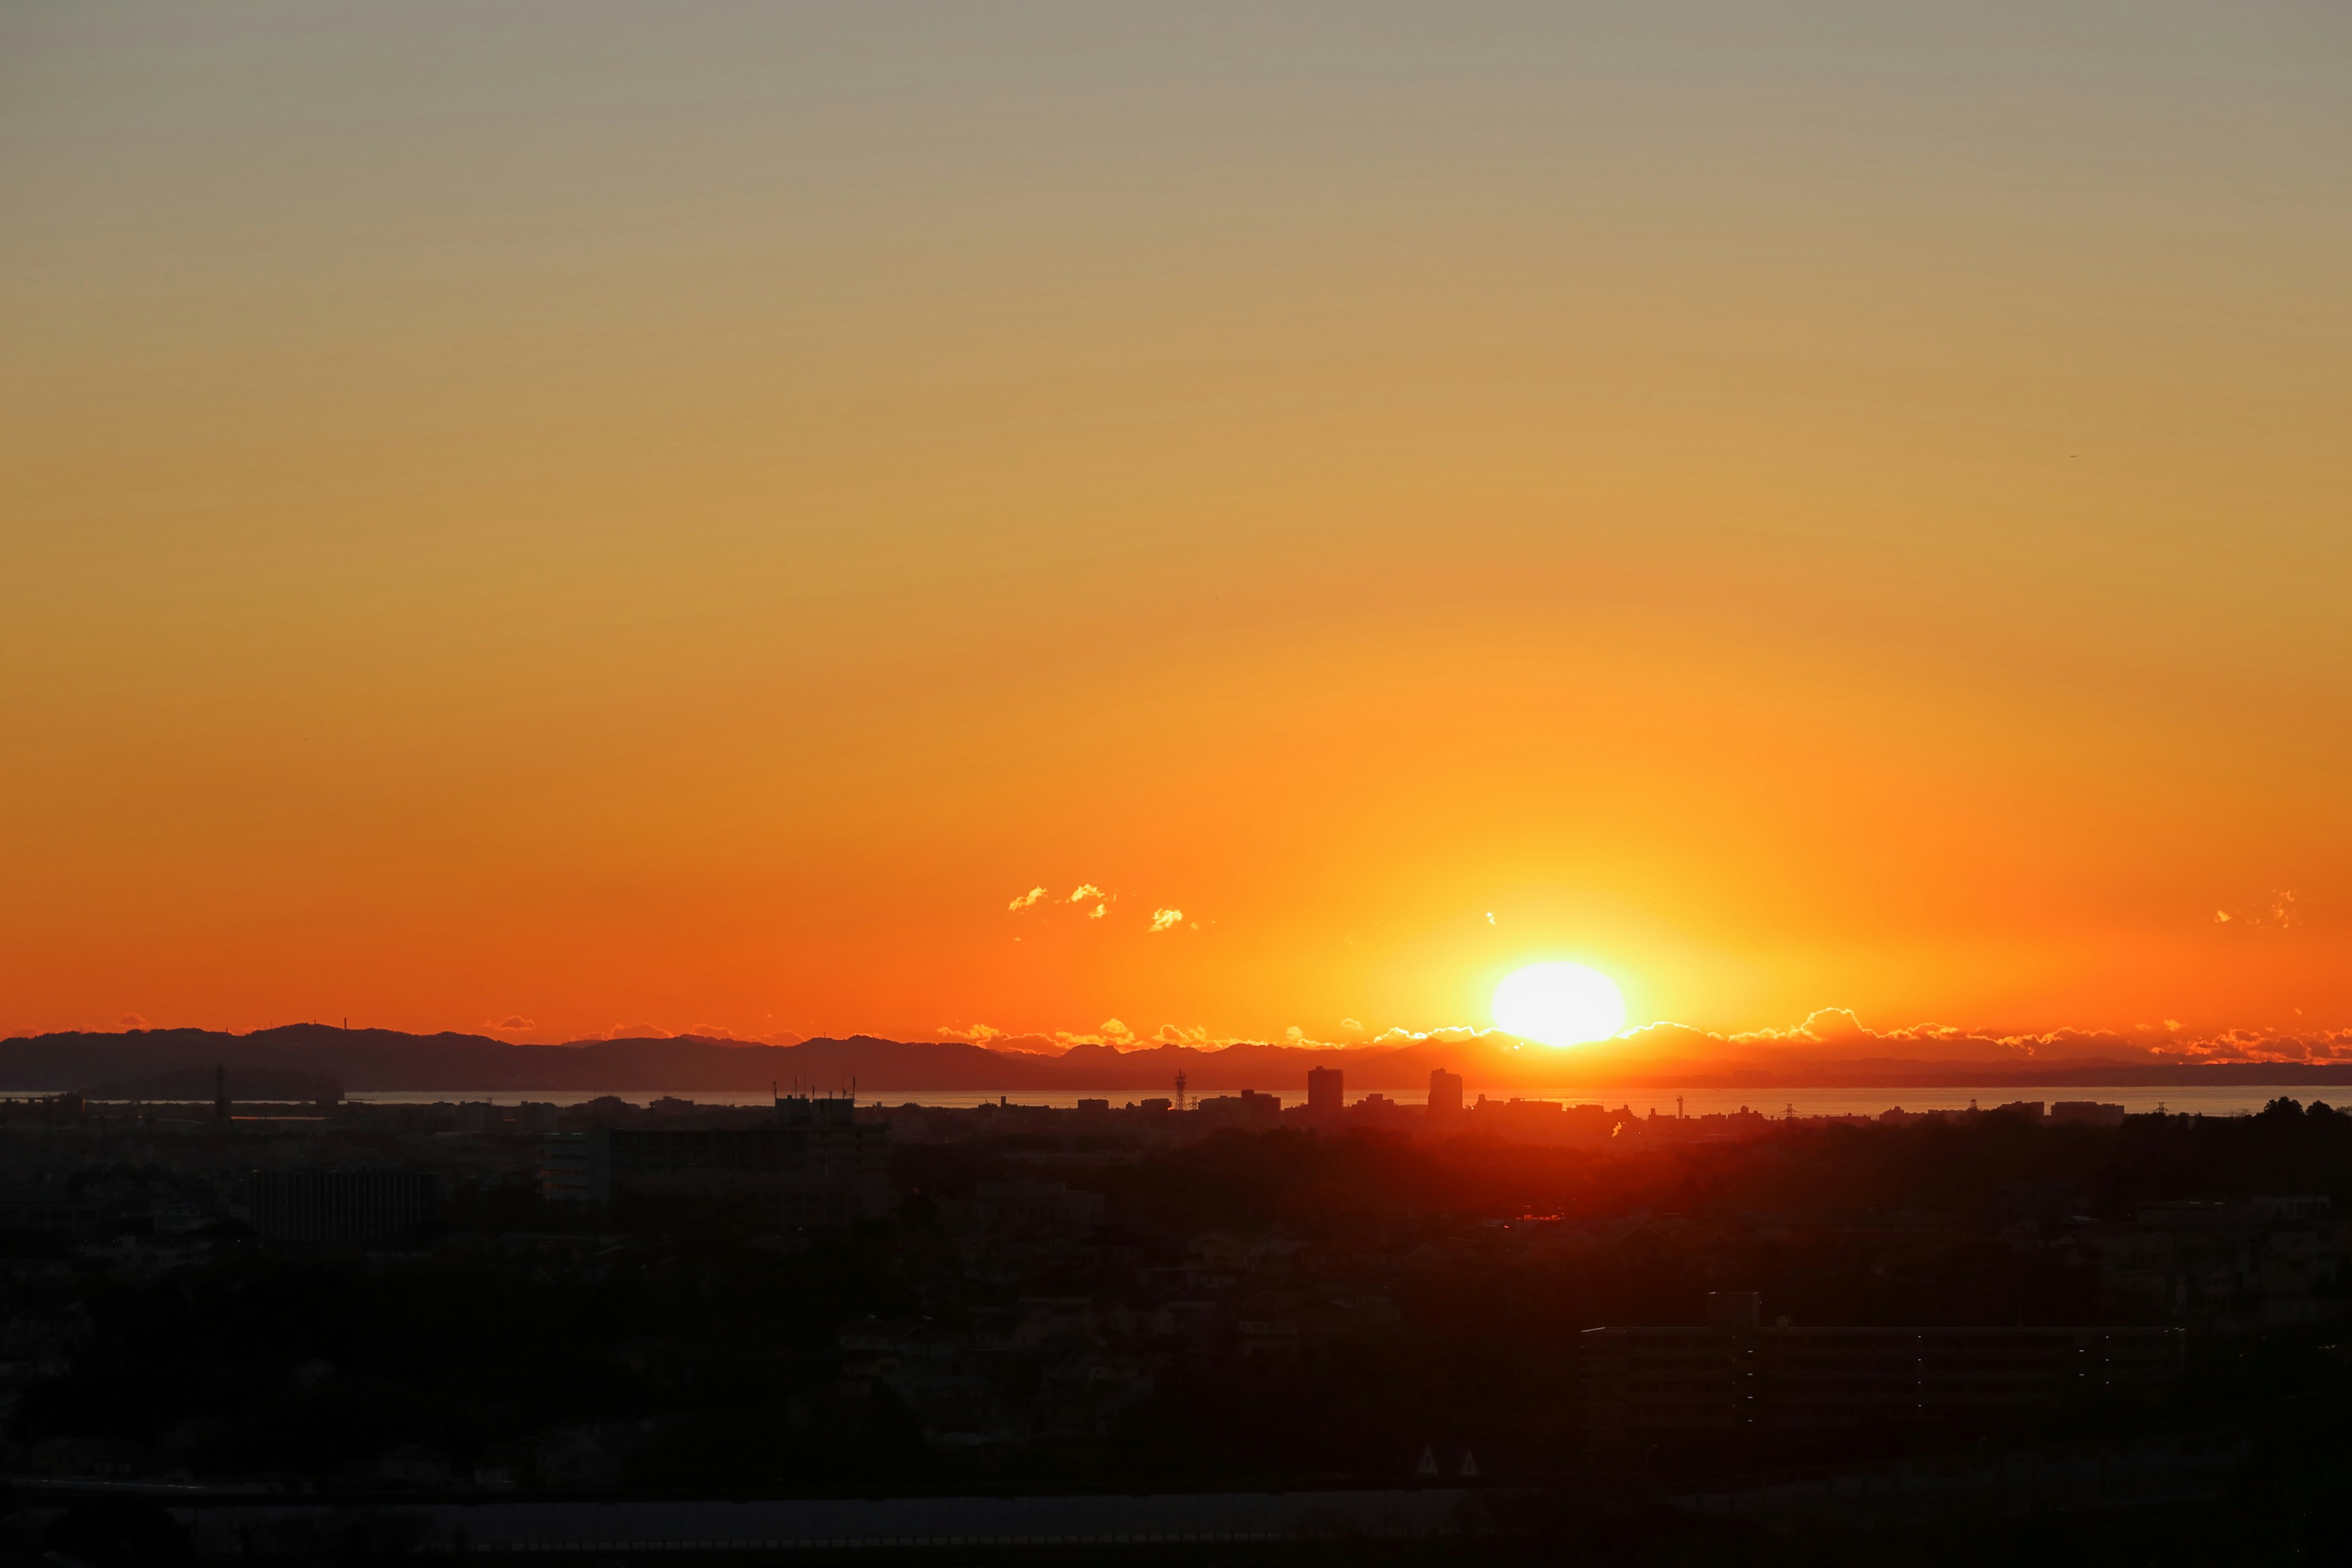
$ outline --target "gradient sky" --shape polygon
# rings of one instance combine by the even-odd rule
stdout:
[[[1617,977],[1636,1017],[1749,1030],[1843,1006],[1874,1026],[2300,1030],[2352,1018],[2352,10],[2340,4],[120,4],[0,9],[0,1029],[335,1020],[568,1038],[619,1026],[922,1036],[944,1026],[1266,1037],[1483,1023],[1496,978],[1529,959],[1577,957]]]

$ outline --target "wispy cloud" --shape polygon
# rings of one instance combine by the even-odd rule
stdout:
[[[1082,881],[1065,896],[1054,897],[1044,885],[1038,885],[1009,900],[1008,910],[1016,913],[1045,902],[1081,910],[1088,921],[1100,921],[1107,920],[1111,903],[1118,902],[1121,895],[1092,881]],[[1194,930],[1200,929],[1200,921],[1186,921],[1182,910],[1171,907],[1154,907],[1147,929],[1156,934],[1188,925]]]
[[[2242,910],[2215,909],[2211,918],[2214,924],[2238,924],[2251,929],[2288,930],[2296,925],[2298,892],[2291,888],[2272,890],[2266,907],[2250,913]]]
[[[119,1020],[119,1026],[125,1030],[142,1030],[149,1027],[149,1022],[143,1016],[134,1013],[123,1015]]]
[[[1864,1028],[1856,1015],[1849,1009],[1831,1007],[1815,1010],[1800,1025],[1790,1029],[1765,1029],[1732,1035],[1728,1038],[1737,1043],[1789,1041],[1824,1043],[1868,1038],[1870,1032]]]
[[[1450,1025],[1418,1030],[1401,1026],[1392,1026],[1370,1037],[1369,1043],[1377,1046],[1400,1047],[1430,1041],[1456,1044],[1478,1040],[1492,1035],[1500,1037],[1502,1031],[1466,1025]],[[1344,1025],[1350,1026],[1349,1032],[1360,1036],[1365,1027],[1352,1020],[1343,1020]]]

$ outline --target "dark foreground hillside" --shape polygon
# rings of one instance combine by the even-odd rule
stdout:
[[[22,1542],[79,1531],[85,1561],[162,1560],[132,1535],[209,1505],[490,1508],[517,1500],[1025,1496],[1443,1489],[1477,1500],[1481,1533],[1433,1544],[1358,1542],[1330,1561],[1910,1562],[2341,1562],[2352,1378],[2340,1205],[2352,1198],[2352,1118],[2284,1103],[2252,1118],[2132,1117],[2118,1128],[2037,1126],[1998,1116],[1917,1126],[1817,1129],[1646,1154],[1279,1131],[1134,1152],[1030,1136],[896,1150],[888,1217],[843,1230],[788,1232],[759,1206],[705,1201],[551,1204],[521,1174],[455,1185],[434,1232],[369,1248],[267,1244],[233,1220],[181,1231],[122,1221],[110,1235],[10,1231],[0,1271],[9,1471]],[[1801,1369],[1696,1388],[1701,1419],[1601,1384],[1591,1329],[1679,1329],[1752,1370],[1811,1331],[2090,1331],[2179,1349],[2162,1375],[2000,1382],[1993,1405],[1878,1400],[1829,1420]],[[156,1190],[169,1172],[117,1165],[58,1173],[82,1194]],[[1307,1546],[1224,1542],[1213,1561],[1316,1561]],[[2015,1478],[2064,1462],[2089,1479],[2057,1489]]]

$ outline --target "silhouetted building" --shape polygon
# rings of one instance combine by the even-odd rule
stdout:
[[[583,1139],[585,1198],[601,1204],[635,1197],[773,1198],[785,1226],[833,1225],[880,1216],[887,1211],[888,1127],[857,1122],[853,1100],[796,1097],[778,1099],[776,1126],[727,1129],[595,1129]],[[542,1190],[554,1198],[574,1180],[573,1158],[558,1140],[542,1166]]]
[[[2058,1101],[2048,1105],[2037,1100],[2019,1100],[1986,1109],[1984,1114],[2015,1117],[2040,1125],[2073,1124],[2118,1128],[2122,1123],[2126,1110],[2122,1104],[2090,1101]]]
[[[43,1125],[56,1125],[82,1121],[88,1114],[87,1103],[82,1094],[69,1091],[57,1095],[0,1100],[0,1123],[38,1120]]]
[[[1459,1115],[1464,1108],[1465,1080],[1461,1076],[1441,1068],[1431,1070],[1428,1110],[1433,1117]]]
[[[1307,1108],[1310,1115],[1318,1118],[1337,1118],[1344,1107],[1344,1073],[1342,1069],[1318,1066],[1309,1068],[1307,1075]]]
[[[1229,1127],[1250,1130],[1266,1130],[1279,1125],[1281,1098],[1244,1089],[1236,1096],[1213,1097],[1200,1100],[1194,1109],[1204,1129],[1213,1130]]]
[[[1800,1328],[1761,1325],[1759,1298],[1747,1291],[1711,1295],[1707,1324],[1691,1328],[1599,1328],[1584,1332],[1586,1420],[1591,1440],[1604,1447],[1656,1438],[1722,1438],[1756,1426],[1786,1433],[1910,1422],[1979,1422],[2088,1397],[2158,1394],[2179,1380],[2186,1345],[2181,1330],[2160,1328]]]
[[[1589,1103],[1569,1106],[1558,1101],[1513,1099],[1507,1101],[1491,1100],[1482,1094],[1471,1112],[1471,1125],[1506,1142],[1596,1146],[1607,1142],[1615,1125],[1603,1106]]]
[[[254,1173],[249,1184],[251,1224],[257,1235],[278,1242],[351,1244],[398,1240],[430,1226],[438,1215],[438,1194],[434,1175],[424,1171],[308,1171]]]

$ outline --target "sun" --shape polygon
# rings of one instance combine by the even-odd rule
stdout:
[[[1626,1016],[1623,999],[1617,986],[1605,975],[1587,966],[1570,962],[1549,962],[1522,967],[1506,977],[1495,991],[1491,1008],[1496,1026],[1508,1034],[1558,1047],[1607,1038],[1624,1028]]]

